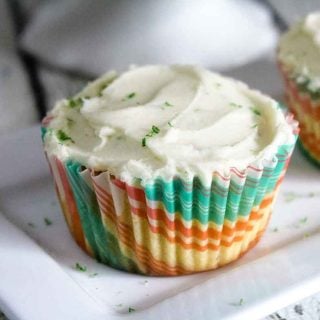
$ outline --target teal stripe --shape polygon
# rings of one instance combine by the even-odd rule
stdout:
[[[44,138],[47,132],[47,128],[43,127],[41,127],[41,136],[42,142],[44,142]]]
[[[160,178],[145,186],[145,190],[147,201],[161,201],[169,214],[180,212],[184,220],[189,221],[195,219],[205,225],[209,220],[219,225],[223,224],[224,218],[234,222],[240,216],[246,216],[250,214],[252,207],[260,204],[265,195],[273,190],[286,163],[286,161],[293,149],[295,145],[284,145],[278,148],[277,158],[271,167],[265,167],[260,178],[256,178],[247,176],[244,185],[236,183],[232,178],[227,190],[219,181],[215,176],[212,182],[211,190],[202,185],[199,178],[195,178],[193,182],[193,188],[191,183],[185,182],[180,178],[176,178],[171,181],[164,181]]]
[[[81,169],[81,165],[75,162],[67,161],[66,167],[75,197],[80,218],[84,233],[98,260],[111,266],[116,268],[138,272],[138,268],[133,261],[122,254],[117,240],[105,227],[102,222],[99,206],[94,192],[80,174]]]

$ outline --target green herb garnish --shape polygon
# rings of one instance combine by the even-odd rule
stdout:
[[[72,99],[74,98],[68,100],[68,106],[71,108],[75,108],[82,107],[84,102],[83,98],[79,97],[79,98]]]
[[[286,192],[288,193],[284,193],[285,200],[286,202],[290,202],[299,198],[312,198],[320,195],[318,194],[320,193],[310,192],[306,194],[300,194],[292,192]]]
[[[129,93],[129,94],[125,96],[126,97],[121,100],[124,101],[134,98],[136,95],[136,93],[135,92],[133,92]]]
[[[229,103],[230,106],[236,108],[242,108],[242,105],[234,103],[235,102],[233,102]]]
[[[99,274],[96,272],[91,274],[88,276],[92,278],[97,276]]]
[[[242,297],[239,301],[239,302],[234,303],[230,303],[230,305],[235,306],[242,306],[244,304],[244,300]]]
[[[284,194],[285,198],[285,202],[290,202],[296,199],[297,197],[298,196],[294,193],[292,192],[288,192]]]
[[[69,136],[62,130],[58,130],[56,133],[57,137],[60,142],[70,141],[74,143],[74,140]]]
[[[52,222],[49,218],[45,217],[44,220],[46,226],[48,226],[52,225]]]
[[[165,101],[164,105],[168,107],[173,107],[173,105],[167,101]]]
[[[74,120],[70,118],[66,118],[68,127],[70,127],[74,124]]]
[[[86,272],[87,271],[87,267],[83,265],[81,265],[78,261],[75,265],[75,269],[82,272]]]
[[[299,220],[300,225],[301,224],[305,224],[308,220],[308,217],[305,217]]]
[[[161,130],[157,127],[153,125],[152,128],[152,132],[155,132],[153,133],[158,134],[160,131]]]
[[[250,108],[252,112],[258,116],[261,116],[261,112],[257,109],[253,107]]]
[[[152,137],[160,132],[160,130],[157,126],[153,125],[151,129],[146,135],[146,136],[142,138],[142,147],[145,147],[146,145],[146,140],[147,138],[151,138]]]
[[[168,124],[170,127],[174,127],[173,126],[171,122],[170,120],[168,123]]]
[[[102,83],[98,91],[98,96],[101,97],[102,95],[103,90],[108,87],[109,83],[104,83],[103,85]]]
[[[256,125],[251,126],[252,129],[257,128],[258,124],[254,124]]]
[[[135,309],[131,307],[129,307],[128,310],[129,313],[131,313],[135,311]]]

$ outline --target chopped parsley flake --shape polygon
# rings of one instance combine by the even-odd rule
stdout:
[[[131,313],[135,311],[135,309],[131,307],[129,307],[128,310],[129,313]]]
[[[250,127],[253,128],[251,129],[257,128],[258,125],[256,124]]]
[[[124,101],[134,98],[137,94],[134,92],[133,92],[129,93],[129,94],[124,97],[126,98],[121,99]]]
[[[168,124],[170,127],[174,127],[173,126],[171,122],[170,120],[168,123]]]
[[[250,108],[252,112],[258,116],[261,116],[261,112],[257,109],[253,107]]]
[[[165,101],[164,105],[168,107],[173,107],[173,105],[167,101]]]
[[[65,119],[67,120],[67,124],[69,127],[73,125],[74,124],[74,120],[70,118]]]
[[[234,303],[230,303],[230,305],[235,306],[242,306],[244,304],[244,300],[242,297],[239,301],[239,302]]]
[[[308,217],[305,217],[298,220],[298,221],[289,226],[290,227],[294,227],[292,228],[298,229],[305,225],[307,223],[308,219]]]
[[[305,217],[299,220],[300,225],[301,224],[305,224],[308,220],[308,217]]]
[[[146,141],[147,137],[150,138],[159,133],[160,131],[160,130],[157,126],[153,125],[151,129],[146,135],[146,136],[142,138],[142,147],[145,147],[146,145]]]
[[[160,129],[157,127],[153,125],[152,127],[152,131],[157,134],[160,132]]]
[[[97,276],[99,274],[95,272],[95,273],[90,274],[90,275],[88,276],[92,278]]]
[[[108,87],[109,83],[105,83],[101,84],[101,85],[98,91],[98,95],[100,98],[103,94],[104,89]]]
[[[62,130],[58,130],[56,134],[59,141],[61,142],[70,141],[74,143],[74,140],[69,136]]]
[[[46,226],[48,226],[52,225],[52,222],[49,218],[45,217],[44,220]]]
[[[68,101],[68,106],[71,108],[75,108],[82,107],[84,102],[83,98],[79,97],[80,98],[70,99]]]
[[[232,107],[237,108],[242,108],[242,105],[234,103],[235,102],[231,102],[229,105]]]
[[[285,202],[290,202],[296,199],[297,197],[298,196],[294,193],[292,192],[288,192],[284,194],[285,198]]]
[[[81,265],[78,261],[75,265],[75,269],[82,272],[86,272],[87,271],[87,267],[83,265]]]
[[[293,192],[286,192],[285,194],[284,192],[285,202],[292,202],[294,200],[301,198],[312,198],[320,195],[320,193],[319,192],[315,193],[316,192],[310,192],[306,194],[300,194]]]

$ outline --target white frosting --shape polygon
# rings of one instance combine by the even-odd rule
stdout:
[[[308,88],[311,92],[320,89],[320,12],[316,12],[308,15],[304,20],[294,25],[287,33],[282,36],[279,47],[279,60],[293,77],[297,77],[298,82],[302,82],[308,80]]]
[[[149,66],[132,69],[118,77],[113,73],[105,75],[84,89],[77,97],[84,97],[82,106],[72,108],[67,99],[58,102],[51,113],[53,117],[48,127],[48,132],[45,137],[45,148],[48,153],[57,155],[61,160],[72,159],[96,170],[107,170],[123,179],[140,178],[145,182],[158,176],[168,179],[177,174],[184,175],[190,178],[195,175],[199,176],[205,184],[209,184],[214,170],[228,171],[230,167],[236,167],[241,170],[254,162],[273,157],[279,145],[286,143],[293,143],[292,129],[287,123],[282,112],[275,101],[255,91],[251,90],[244,84],[197,67],[176,65],[174,66]],[[99,88],[110,79],[114,80],[99,94]],[[58,139],[62,129],[62,141]]]

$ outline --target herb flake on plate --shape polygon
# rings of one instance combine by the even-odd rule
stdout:
[[[244,300],[242,297],[239,301],[234,303],[230,303],[230,305],[238,307],[243,306],[244,302]]]
[[[75,269],[82,272],[86,272],[87,271],[87,267],[83,265],[82,265],[78,262],[76,262],[75,267]]]
[[[45,217],[44,220],[45,225],[48,226],[52,225],[52,222],[49,218]]]

